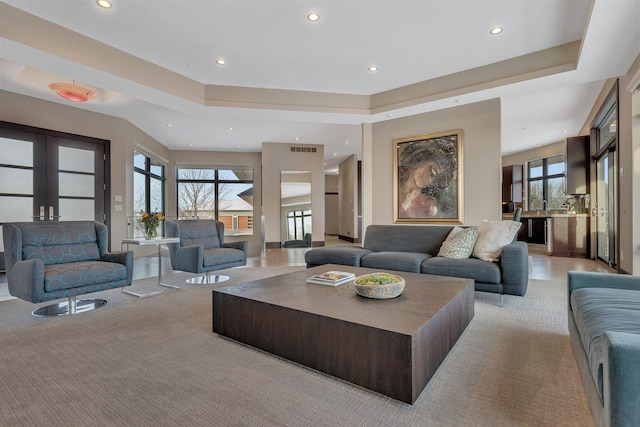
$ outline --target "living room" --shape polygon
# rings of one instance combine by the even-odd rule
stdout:
[[[380,396],[369,397],[364,391],[261,354],[252,353],[230,341],[216,340],[211,354],[234,363],[215,365],[223,371],[199,380],[196,373],[212,361],[205,352],[189,355],[188,347],[209,348],[210,320],[170,311],[162,302],[185,307],[197,300],[193,313],[210,315],[210,290],[202,288],[139,301],[111,291],[105,292],[113,306],[97,311],[101,324],[76,325],[66,333],[60,322],[29,318],[29,304],[12,300],[16,308],[7,309],[7,334],[2,337],[2,348],[19,348],[20,352],[1,351],[3,363],[8,358],[15,370],[29,370],[29,363],[56,364],[82,383],[77,390],[98,394],[77,404],[73,380],[55,389],[69,404],[56,408],[12,372],[12,382],[24,397],[34,392],[34,402],[15,401],[17,395],[5,389],[4,399],[14,421],[25,424],[29,418],[42,420],[37,410],[56,411],[61,425],[118,425],[135,423],[211,425],[226,410],[223,424],[255,425],[372,424],[426,425],[481,424],[494,420],[496,425],[554,425],[554,416],[561,416],[562,407],[545,408],[553,399],[542,399],[535,409],[526,408],[526,396],[560,392],[563,404],[573,401],[566,393],[577,395],[569,412],[588,422],[590,415],[570,352],[559,313],[553,310],[551,328],[534,330],[553,349],[547,353],[533,340],[517,339],[508,326],[517,318],[519,333],[528,328],[527,319],[516,312],[524,303],[514,297],[502,310],[489,295],[476,294],[477,321],[492,317],[492,327],[505,326],[481,336],[496,347],[492,348],[468,331],[464,350],[451,358],[454,369],[463,369],[465,357],[477,346],[482,356],[513,364],[503,371],[480,369],[481,358],[470,359],[479,376],[454,375],[450,369],[438,380],[457,382],[457,392],[464,392],[464,382],[478,394],[456,401],[467,408],[451,406],[443,412],[435,409],[452,396],[441,381],[425,392],[416,409],[391,403]],[[615,268],[622,273],[637,274],[640,270],[640,231],[632,222],[640,200],[638,176],[638,94],[628,90],[639,74],[640,64],[637,47],[633,57],[624,58],[625,71],[602,79],[578,127],[541,145],[506,152],[505,120],[512,111],[508,98],[475,96],[479,85],[466,92],[433,95],[439,99],[426,110],[407,114],[401,98],[393,115],[384,109],[393,103],[367,109],[367,118],[358,125],[346,124],[339,143],[359,146],[356,153],[340,153],[338,162],[332,164],[334,149],[316,140],[286,140],[260,139],[250,152],[236,146],[248,143],[240,137],[221,137],[227,148],[188,147],[191,132],[174,125],[172,139],[152,136],[149,123],[137,125],[117,112],[119,105],[70,104],[46,89],[34,93],[3,79],[0,95],[0,121],[110,141],[108,215],[111,246],[114,251],[127,236],[128,220],[135,214],[134,155],[139,152],[162,163],[166,172],[164,213],[170,217],[178,216],[178,168],[183,167],[213,166],[220,167],[241,166],[253,169],[253,218],[265,217],[264,223],[255,219],[251,236],[229,236],[229,240],[249,240],[250,266],[269,265],[264,259],[265,245],[278,246],[282,241],[280,187],[281,171],[302,170],[311,172],[314,245],[326,244],[325,206],[326,176],[339,169],[342,182],[339,236],[358,243],[369,224],[394,224],[393,140],[454,130],[463,130],[463,214],[459,219],[462,225],[476,225],[485,219],[501,219],[501,165],[526,162],[563,153],[564,137],[589,134],[593,120],[613,87],[618,87],[618,157],[620,161],[618,243],[622,255]],[[90,364],[75,372],[66,350],[52,349],[44,353],[19,341],[24,332],[35,343],[55,326],[61,346],[81,346],[84,357],[95,357],[91,344],[105,353],[99,360],[113,370],[93,374]],[[13,26],[2,32],[4,70],[10,74],[21,56],[30,68],[39,66],[39,48],[50,56],[53,51],[24,35],[15,35]],[[491,392],[513,392],[519,397],[513,407],[495,406],[480,398],[483,379],[492,383]],[[537,374],[532,365],[574,378],[565,386],[534,381]],[[534,293],[525,297],[541,303],[526,312],[541,311],[559,295],[563,284],[556,277],[551,295]],[[98,401],[103,396],[87,383],[93,380],[109,384],[104,390],[123,394],[103,408]],[[534,254],[536,265],[531,280],[542,287],[546,268],[552,269],[542,255]],[[553,260],[565,269],[600,268],[596,260]],[[70,78],[86,66],[81,59],[75,67],[49,68],[46,73]],[[259,277],[245,269],[237,269],[232,284]],[[208,409],[201,400],[189,397],[190,392],[209,398],[227,393]],[[190,101],[165,91],[165,108]],[[277,387],[278,398],[270,395],[274,378],[287,378],[292,387]],[[520,370],[528,384],[521,389],[517,381],[506,382],[506,377]],[[179,383],[184,394],[168,391],[181,372],[191,380]],[[313,397],[301,404],[306,413],[291,417],[300,396]],[[125,356],[136,360],[129,365],[124,362],[121,341],[134,348]],[[9,17],[17,16],[15,1],[2,4]],[[146,358],[150,367],[173,372],[157,376],[143,364]],[[292,152],[291,147],[316,148],[316,153]],[[271,266],[270,275],[298,266]],[[357,401],[361,411],[350,417],[348,408]],[[153,126],[175,121],[169,113]],[[561,365],[553,367],[553,354],[562,354]],[[15,44],[28,45],[27,53],[18,54]],[[511,351],[511,357],[501,359],[493,352]],[[181,281],[183,277],[168,270],[169,280]],[[527,363],[535,357],[545,359],[541,366]],[[607,1],[597,0],[591,7],[606,7]],[[198,330],[198,337],[187,338],[189,329]],[[321,107],[305,105],[322,117]],[[130,331],[124,320],[138,320]],[[549,410],[549,415],[533,414],[529,411]],[[535,320],[536,325],[546,322],[543,315]],[[152,412],[160,411],[166,419],[157,418]],[[144,335],[143,330],[154,329],[154,335]],[[423,99],[430,94],[417,87]],[[38,384],[46,384],[46,370]],[[87,334],[97,338],[82,343]],[[171,147],[182,138],[180,149]],[[528,359],[517,367],[519,357]],[[473,411],[482,415],[475,422]],[[525,345],[527,352],[513,348]],[[140,337],[139,348],[132,337]],[[240,98],[227,102],[242,104]],[[153,326],[160,324],[164,335]],[[360,182],[361,188],[348,194]],[[146,253],[136,249],[138,258]],[[100,345],[99,336],[108,339]],[[56,367],[56,380],[62,375]],[[239,130],[223,129],[230,134]],[[176,322],[167,322],[163,314]]]

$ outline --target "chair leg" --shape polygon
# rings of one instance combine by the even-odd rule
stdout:
[[[103,299],[84,299],[77,301],[76,296],[72,296],[66,301],[61,302],[42,307],[33,311],[32,315],[37,317],[58,316],[73,315],[96,309],[106,305],[107,301]]]
[[[223,275],[211,274],[211,272],[207,272],[204,276],[200,276],[192,278],[186,280],[186,282],[190,284],[203,285],[214,284],[223,282],[229,280],[230,278],[229,276]]]

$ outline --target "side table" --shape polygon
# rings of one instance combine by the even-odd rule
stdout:
[[[171,288],[180,289],[180,287],[174,285],[162,283],[161,279],[162,277],[162,266],[161,245],[172,243],[180,243],[180,238],[160,237],[148,238],[150,239],[142,238],[124,239],[121,243],[121,250],[124,250],[125,245],[128,251],[130,245],[138,245],[142,246],[149,245],[156,245],[158,249],[158,278],[157,282],[158,286],[162,286]],[[162,293],[161,290],[154,291],[149,293],[138,293],[122,287],[122,292],[142,298],[155,295]]]

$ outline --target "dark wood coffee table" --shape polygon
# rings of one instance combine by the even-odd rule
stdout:
[[[397,298],[385,300],[368,299],[357,295],[352,281],[335,287],[305,283],[306,277],[331,270],[350,271],[359,275],[381,270],[334,265],[324,265],[278,276],[213,290],[213,332],[407,403],[413,404],[474,316],[474,280],[420,274],[392,272],[405,278],[406,285],[402,294]]]

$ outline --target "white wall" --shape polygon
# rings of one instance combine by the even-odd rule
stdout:
[[[394,139],[461,129],[463,133],[463,200],[464,205],[463,222],[469,225],[477,225],[484,219],[500,220],[501,216],[501,150],[500,99],[486,101],[387,121],[373,124],[371,146],[363,151],[363,163],[370,162],[370,168],[363,169],[363,182],[370,181],[373,191],[365,196],[363,216],[363,224],[393,224],[393,164],[392,151]]]

